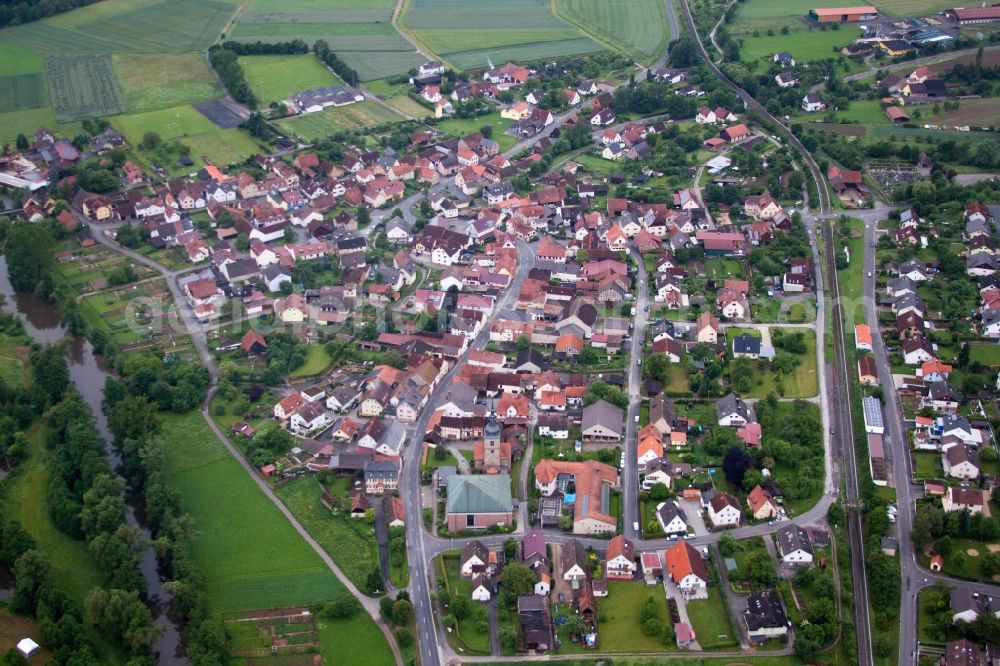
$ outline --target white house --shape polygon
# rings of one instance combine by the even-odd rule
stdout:
[[[716,493],[708,503],[707,510],[708,516],[714,528],[735,527],[739,526],[742,516],[742,510],[739,501],[734,497],[726,493]]]
[[[807,531],[798,525],[790,524],[778,530],[775,536],[781,558],[783,563],[796,565],[813,563],[813,547]]]
[[[487,575],[478,574],[473,577],[471,585],[471,598],[476,601],[483,602],[487,602],[491,599],[492,595],[490,587],[490,581]]]
[[[687,532],[686,514],[684,512],[675,501],[667,501],[659,504],[656,509],[657,513],[657,519],[665,534],[683,534]]]

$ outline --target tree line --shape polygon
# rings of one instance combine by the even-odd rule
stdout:
[[[14,26],[35,21],[46,17],[65,12],[97,2],[99,0],[0,0],[0,27]]]
[[[214,45],[209,50],[209,62],[219,76],[230,95],[238,102],[252,109],[257,109],[258,101],[246,79],[242,66],[238,62],[239,54],[229,46],[234,42],[228,42],[224,45]]]
[[[161,382],[167,383],[173,364],[152,357],[142,359],[141,364],[127,364],[121,381],[108,378],[104,391],[109,428],[130,484],[142,497],[146,510],[147,526],[155,543],[161,573],[168,579],[163,588],[172,595],[172,615],[182,623],[182,637],[186,655],[190,662],[199,666],[210,666],[227,662],[225,638],[220,627],[212,618],[204,579],[196,563],[193,550],[197,532],[192,518],[181,509],[180,495],[167,484],[164,466],[164,443],[161,437],[160,403],[150,396],[157,393],[151,388]],[[206,385],[186,385],[191,390],[195,404],[200,401]],[[191,379],[185,371],[178,383],[183,386]],[[170,406],[177,406],[171,398]]]
[[[318,59],[333,70],[343,81],[349,85],[357,85],[358,75],[356,71],[340,60],[334,52],[330,50],[329,44],[324,40],[317,40],[313,46],[313,51]]]
[[[300,55],[309,53],[309,48],[305,41],[298,39],[284,42],[265,43],[260,41],[249,43],[234,41],[226,41],[221,47],[227,49],[240,56],[249,55]]]
[[[53,650],[57,664],[98,664],[97,654],[84,626],[84,615],[106,641],[127,654],[132,664],[154,664],[152,648],[160,633],[145,602],[145,583],[138,570],[139,552],[146,546],[139,532],[128,526],[125,519],[124,484],[110,467],[92,413],[80,394],[70,387],[68,371],[61,344],[36,350],[31,356],[33,385],[30,390],[4,387],[0,400],[5,415],[15,427],[24,429],[36,420],[21,408],[28,399],[38,412],[44,412],[45,446],[52,453],[46,497],[49,516],[56,528],[71,538],[86,542],[101,578],[100,585],[88,592],[82,608],[52,581],[52,566],[46,554],[13,516],[0,511],[0,561],[12,570],[16,588],[10,604],[13,611],[38,619],[42,642]]]

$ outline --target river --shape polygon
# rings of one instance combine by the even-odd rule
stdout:
[[[111,376],[101,365],[89,341],[81,337],[75,337],[70,340],[67,357],[71,381],[94,413],[97,427],[104,441],[106,455],[112,467],[118,474],[122,474],[120,458],[114,448],[102,406],[104,381]],[[162,628],[162,634],[154,647],[159,664],[186,664],[178,625],[167,615],[172,596],[163,588],[164,578],[159,574],[154,548],[150,545],[140,553],[139,570],[146,582],[149,604],[154,617],[154,625]],[[5,308],[18,314],[28,335],[41,344],[53,344],[66,336],[66,330],[56,307],[32,294],[15,292],[9,280],[5,255],[0,255],[0,292],[6,299]],[[143,521],[142,501],[126,488],[126,520],[129,526],[139,529],[148,543],[151,536]],[[4,576],[0,572],[0,588],[4,582]]]

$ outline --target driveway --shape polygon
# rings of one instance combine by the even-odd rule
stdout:
[[[687,500],[681,499],[679,502],[686,515],[688,524],[694,531],[697,536],[705,535],[709,533],[701,513],[701,505],[699,500]]]

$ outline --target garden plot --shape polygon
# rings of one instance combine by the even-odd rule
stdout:
[[[232,655],[236,657],[260,657],[275,654],[287,654],[302,653],[318,648],[319,642],[315,618],[306,607],[254,611],[235,614],[227,614],[224,618],[224,624]]]
[[[60,122],[70,122],[84,118],[118,114],[125,112],[126,104],[115,76],[110,55],[54,55],[47,57],[45,63],[52,104],[56,119]]]

